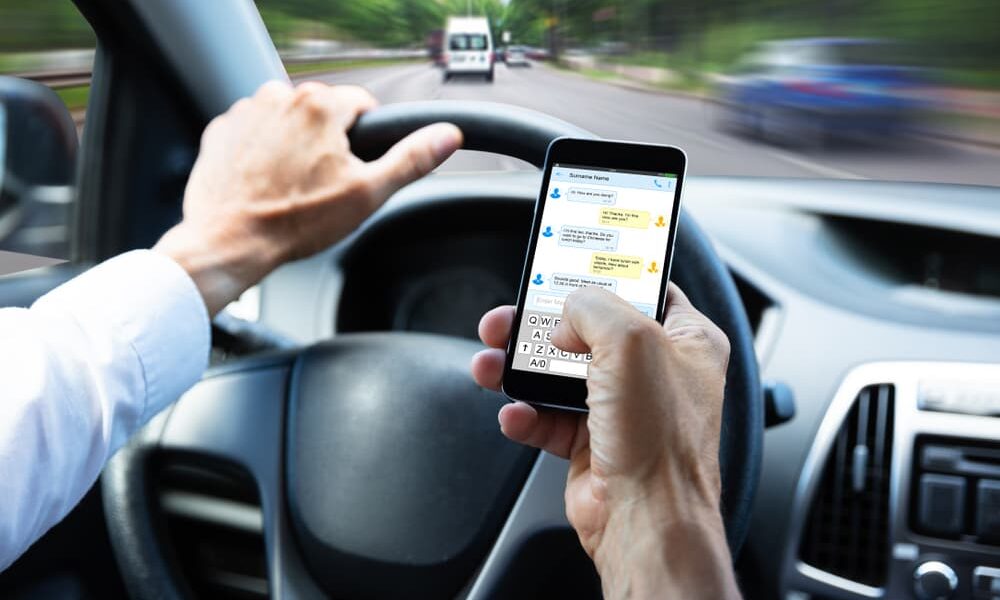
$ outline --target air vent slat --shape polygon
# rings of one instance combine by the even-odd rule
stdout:
[[[889,492],[892,444],[893,386],[886,384],[867,386],[860,391],[839,430],[825,462],[811,503],[799,554],[804,563],[837,576],[874,587],[885,584],[889,555]]]
[[[158,472],[158,506],[167,540],[187,586],[199,598],[263,600],[269,597],[261,505],[253,479],[242,468],[202,458],[194,462],[190,457],[165,456]]]

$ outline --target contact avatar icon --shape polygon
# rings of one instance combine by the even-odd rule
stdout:
[[[551,226],[546,226],[545,229],[542,234],[543,237],[553,237],[554,233],[553,234]]]
[[[541,285],[545,282],[544,281],[541,274],[539,272],[531,282],[533,284],[537,285]]]
[[[559,188],[554,188],[551,194],[550,193],[550,198],[555,199],[559,199],[561,196]]]

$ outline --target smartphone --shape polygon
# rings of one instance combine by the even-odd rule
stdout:
[[[563,352],[551,344],[551,334],[560,321],[565,298],[578,287],[598,286],[617,294],[650,318],[662,323],[686,164],[686,154],[678,148],[670,146],[584,139],[558,138],[548,147],[541,187],[536,206],[502,381],[502,389],[509,398],[534,404],[581,411],[586,411],[586,381],[591,355]]]

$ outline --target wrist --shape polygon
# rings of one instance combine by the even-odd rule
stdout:
[[[189,275],[200,292],[210,316],[214,316],[262,278],[278,264],[277,257],[271,258],[265,253],[245,248],[247,238],[232,236],[214,239],[204,231],[199,230],[183,222],[170,229],[152,249],[169,257],[179,264]]]
[[[739,598],[717,497],[707,499],[688,482],[663,493],[663,488],[637,490],[630,500],[622,498],[610,503],[607,523],[593,556],[607,598],[624,598],[669,597],[726,599]]]

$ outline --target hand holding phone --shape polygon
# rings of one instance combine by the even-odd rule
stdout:
[[[638,314],[630,304],[608,292],[593,288],[576,291],[568,298],[564,318],[555,335],[557,345],[571,349],[592,349],[597,357],[590,368],[589,397],[590,414],[538,409],[519,401],[502,406],[499,416],[501,430],[511,440],[539,448],[570,461],[565,494],[566,512],[585,549],[594,560],[606,590],[616,590],[626,583],[640,595],[685,598],[739,598],[725,537],[725,528],[719,509],[721,482],[718,459],[729,344],[725,334],[691,304],[679,287],[671,284],[663,326]],[[514,306],[503,306],[484,314],[478,332],[489,349],[477,353],[471,364],[472,375],[482,387],[499,388],[507,343],[514,321]],[[683,523],[690,527],[660,527]]]
[[[551,343],[552,330],[559,324],[566,297],[577,288],[595,286],[615,293],[648,317],[662,322],[686,160],[684,153],[676,147],[632,143],[559,138],[549,146],[502,381],[503,392],[513,399],[562,408],[586,411],[586,378],[592,354],[562,350]]]

